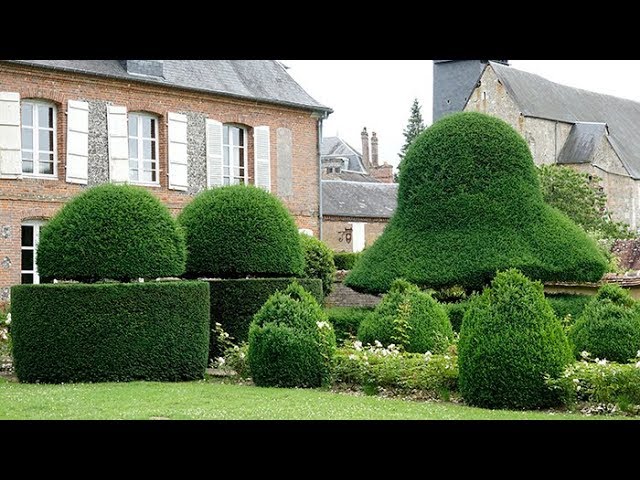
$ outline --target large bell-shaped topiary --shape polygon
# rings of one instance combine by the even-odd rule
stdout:
[[[517,268],[531,278],[546,281],[598,281],[606,270],[607,262],[595,243],[565,215],[544,203],[531,154],[525,141],[515,130],[502,120],[481,113],[463,112],[446,116],[424,131],[410,147],[400,167],[398,206],[388,226],[374,244],[364,251],[360,260],[345,280],[345,284],[358,290],[376,293],[388,291],[394,279],[403,278],[418,285],[436,288],[454,285],[477,288],[487,284],[498,270],[512,267]]]
[[[185,229],[188,254],[187,259],[187,275],[194,277],[211,277],[236,278],[252,275],[267,277],[301,276],[304,268],[304,257],[298,231],[294,219],[282,202],[274,195],[254,186],[236,185],[215,188],[198,194],[182,211],[177,219]]]
[[[75,280],[83,282],[92,282],[105,279],[128,281],[132,279],[179,276],[184,272],[186,256],[184,235],[166,207],[148,191],[140,187],[107,184],[90,188],[67,203],[46,225],[42,230],[37,251],[38,270],[42,279]]]

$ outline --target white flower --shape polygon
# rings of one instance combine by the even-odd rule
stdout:
[[[429,362],[432,356],[432,353],[429,351],[427,351],[424,355],[425,361]]]
[[[639,361],[635,364],[636,368],[640,368],[640,361]]]
[[[317,327],[321,329],[324,328],[329,328],[330,326],[328,322],[324,321],[319,321],[315,323],[319,326]]]
[[[351,360],[356,360],[357,358],[358,357],[354,354],[350,354],[348,358]]]
[[[598,365],[602,365],[603,366],[607,364],[607,360],[605,359],[599,360],[601,359],[596,358],[596,362]]]
[[[11,323],[11,313],[8,313],[6,319],[5,324],[8,325]],[[640,349],[638,352],[638,356],[640,357]]]
[[[244,359],[245,358],[245,354],[244,352],[240,352],[239,355],[240,359]]]
[[[360,341],[355,341],[353,345],[355,350],[357,351],[361,351],[362,349],[362,342]]]
[[[381,342],[380,342],[377,340],[375,340],[374,343],[376,347],[381,348],[382,348],[382,346]]]
[[[640,357],[640,350],[638,350],[636,357]],[[7,323],[10,323],[8,322],[10,319],[10,314],[8,315],[8,319]]]
[[[583,350],[580,354],[582,358],[588,358],[590,355],[590,353],[585,350]],[[640,351],[639,352],[640,354]]]
[[[573,381],[573,382],[577,384],[581,381],[577,378],[574,378]]]
[[[225,364],[225,359],[222,357],[218,357],[217,359],[216,357],[216,362],[217,362],[219,366],[221,366]]]

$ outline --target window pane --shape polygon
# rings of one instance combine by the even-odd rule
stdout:
[[[138,168],[138,162],[139,161],[130,159],[129,162],[129,168],[132,170],[137,170]]]
[[[33,148],[33,129],[29,128],[24,128],[23,126],[22,131],[22,148],[25,149],[32,150]]]
[[[38,113],[38,126],[41,128],[53,128],[53,110],[51,107],[40,105],[39,104],[37,109]]]
[[[156,120],[154,119],[150,119],[150,123],[151,129],[150,137],[155,139],[157,134],[156,131]]]
[[[236,167],[240,166],[240,159],[239,150],[235,148],[233,150],[233,166]]]
[[[33,158],[33,152],[28,150],[23,150],[22,152],[22,156],[23,160],[26,160],[31,161]]]
[[[31,161],[23,161],[22,168],[23,173],[33,173],[33,162]]]
[[[244,146],[245,144],[244,129],[238,129],[239,131],[239,140],[238,145],[240,146]]]
[[[227,177],[226,176],[223,180],[223,184],[225,185],[229,185],[230,183],[230,179]]]
[[[150,171],[142,171],[140,181],[149,183],[152,182],[152,175]]]
[[[227,146],[223,147],[223,164],[225,165],[229,165],[230,159],[229,148],[230,147]]]
[[[138,158],[138,143],[137,139],[133,138],[129,138],[129,154],[130,158]]]
[[[239,150],[238,148],[239,162],[239,166],[244,167],[244,150],[245,149],[241,148]]]
[[[22,106],[22,125],[29,125],[29,126],[33,125],[33,105],[28,103],[23,103]]]
[[[143,147],[142,158],[146,159],[150,159],[152,158],[151,154],[152,148],[152,142],[149,140],[143,140]]]
[[[51,162],[39,162],[39,173],[42,174],[46,174],[50,175],[53,174],[53,163]]]
[[[150,161],[144,161],[143,164],[143,169],[150,172],[150,171],[154,170],[155,164],[154,166],[154,162]]]
[[[129,136],[137,136],[137,116],[133,114],[130,114],[128,120],[128,128]]]
[[[39,153],[39,160],[42,162],[53,162],[53,153],[44,152],[40,152],[42,153]]]
[[[138,171],[134,169],[130,169],[129,173],[129,177],[130,181],[138,181]]]
[[[156,159],[156,143],[157,142],[153,141],[151,143],[151,156],[150,158],[154,160]]]
[[[153,183],[154,181],[154,184],[157,180],[156,172],[155,170],[151,172],[151,177]]]
[[[151,121],[153,120],[148,117],[142,117],[142,136],[148,139],[151,135]]]
[[[231,128],[232,138],[233,145],[239,145],[239,129],[235,127]]]
[[[35,228],[31,225],[23,225],[21,228],[21,244],[23,247],[28,246],[34,246],[33,241],[33,228]]]
[[[48,130],[38,130],[39,139],[39,143],[38,147],[40,151],[53,151],[53,132]]]
[[[21,267],[22,270],[33,270],[34,262],[34,250],[22,250],[22,254]]]
[[[21,282],[23,284],[33,284],[33,274],[27,274],[23,273],[22,275]]]
[[[224,166],[223,169],[223,174],[225,177],[229,177],[230,175],[230,167],[226,166]]]
[[[224,125],[223,128],[223,144],[227,144],[228,146],[229,140],[229,127],[226,125]]]

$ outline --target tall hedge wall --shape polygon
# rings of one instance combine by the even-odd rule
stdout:
[[[16,285],[12,289],[12,331],[15,371],[20,381],[50,383],[150,380],[159,381],[177,381],[203,378],[208,360],[209,326],[209,286],[205,281],[132,283]]]

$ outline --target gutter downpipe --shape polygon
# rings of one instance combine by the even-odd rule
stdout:
[[[317,124],[317,132],[318,170],[319,202],[319,209],[318,213],[319,217],[319,228],[318,235],[320,240],[323,240],[323,209],[322,202],[323,204],[322,183],[322,171],[321,154],[322,132],[322,125],[323,119],[327,118],[330,112],[322,111],[318,117]]]

